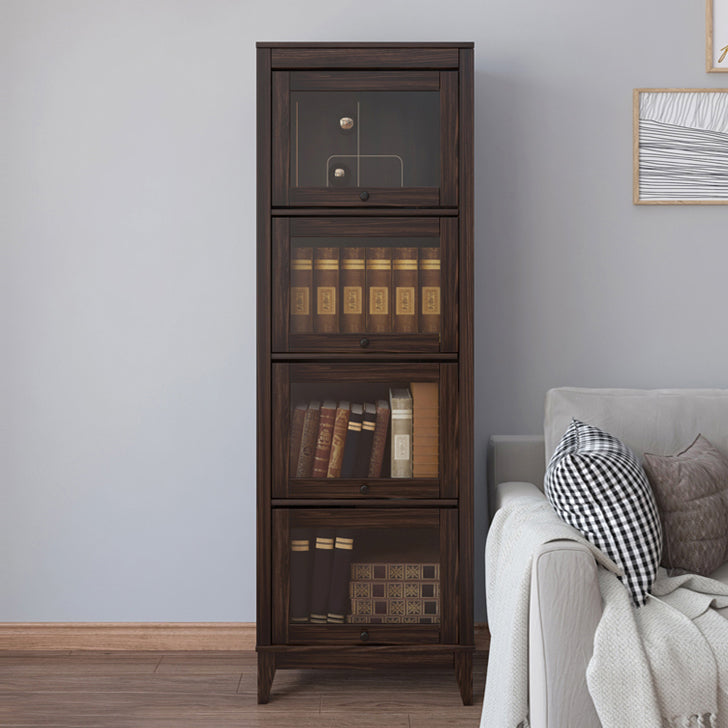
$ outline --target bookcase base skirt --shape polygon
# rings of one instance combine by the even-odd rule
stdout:
[[[453,667],[464,706],[473,703],[473,646],[447,645],[412,645],[406,647],[394,646],[258,646],[258,703],[266,703],[270,700],[271,689],[276,669],[353,669],[376,670],[388,667]]]

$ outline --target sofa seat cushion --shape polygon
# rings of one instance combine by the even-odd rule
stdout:
[[[699,435],[688,448],[675,455],[644,454],[644,468],[656,499],[663,531],[662,565],[669,569],[678,569],[708,577],[728,559],[728,461],[703,435]]]
[[[617,438],[593,426],[573,420],[555,451],[547,469],[544,484],[547,497],[559,516],[615,561],[624,571],[623,582],[630,592],[634,603],[639,607],[644,604],[654,581],[659,564],[662,542],[661,529],[657,508],[645,474],[632,452]]]

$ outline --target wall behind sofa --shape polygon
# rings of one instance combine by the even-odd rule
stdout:
[[[478,619],[484,618],[482,555],[487,523],[484,480],[486,444],[491,433],[539,432],[545,390],[554,385],[655,386],[726,385],[728,354],[725,332],[726,208],[717,207],[634,207],[631,202],[631,107],[633,86],[727,86],[725,76],[704,74],[704,4],[679,0],[607,3],[581,0],[462,2],[354,0],[260,3],[220,0],[4,0],[0,5],[0,70],[3,93],[0,241],[0,407],[4,422],[0,456],[0,621],[252,621],[255,617],[254,382],[255,40],[475,40],[477,66],[476,541],[476,603]]]

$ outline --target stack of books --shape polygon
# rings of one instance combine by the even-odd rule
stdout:
[[[307,247],[293,246],[291,254],[290,295],[290,333],[440,333],[441,271],[439,247]]]
[[[351,603],[351,613],[347,621],[353,624],[440,624],[440,568],[438,563],[366,563],[356,562],[351,564],[351,580],[349,584],[349,595]]]

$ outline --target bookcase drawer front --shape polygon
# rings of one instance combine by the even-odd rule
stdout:
[[[457,218],[275,218],[273,226],[273,268],[278,272],[273,299],[273,348],[281,352],[354,352],[365,355],[387,352],[452,352],[457,350]]]
[[[457,517],[454,509],[326,509],[284,508],[273,512],[274,544],[273,563],[274,581],[284,591],[275,602],[278,612],[274,617],[274,642],[294,644],[390,644],[414,642],[446,642],[456,637],[457,596],[454,586],[457,573]]]
[[[272,137],[273,141],[273,206],[412,206],[445,207],[457,205],[457,124],[458,88],[457,71],[277,71],[273,73]]]
[[[335,363],[274,363],[273,404],[273,498],[355,498],[361,500],[383,498],[435,498],[456,497],[456,470],[457,418],[455,408],[457,385],[457,365],[453,363],[413,364],[373,362],[367,364]]]

